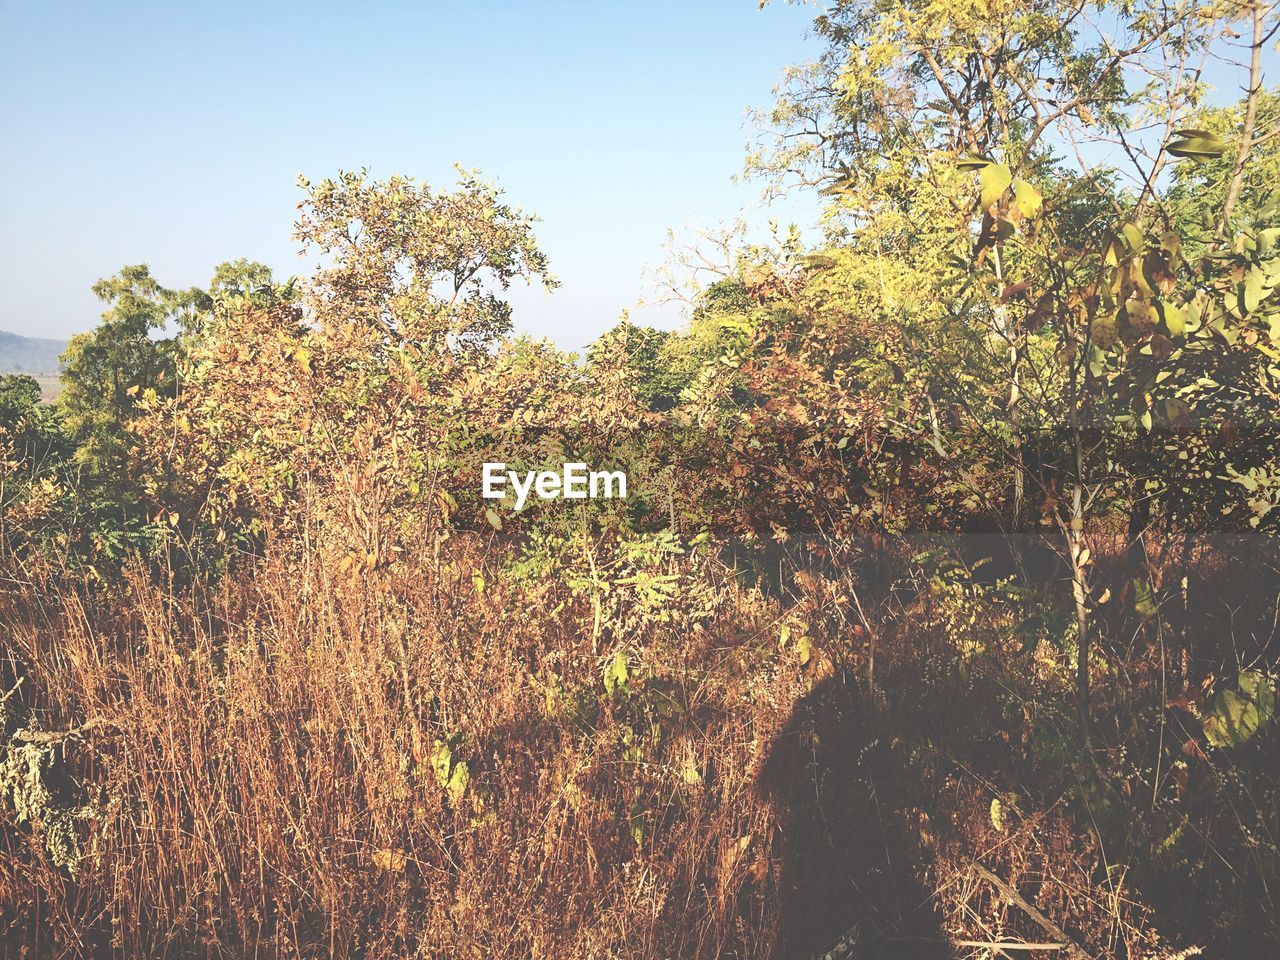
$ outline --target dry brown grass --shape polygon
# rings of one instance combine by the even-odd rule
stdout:
[[[711,561],[677,564],[698,592],[699,617],[648,617],[635,610],[635,630],[600,629],[592,604],[557,582],[508,578],[490,567],[492,545],[456,536],[443,550],[350,577],[307,552],[258,565],[212,590],[166,587],[163,576],[135,567],[118,587],[74,587],[61,577],[10,588],[3,599],[5,736],[45,751],[46,810],[73,813],[79,860],[59,864],[51,816],[0,819],[0,943],[12,957],[499,957],[520,958],[805,957],[844,938],[860,956],[983,956],[960,941],[1050,940],[1044,920],[1093,957],[1169,955],[1149,905],[1101,826],[1085,818],[1124,801],[1090,795],[1085,757],[1073,752],[1068,653],[1021,657],[994,640],[975,652],[968,637],[997,637],[1009,613],[995,603],[923,592],[891,617],[873,614],[879,639],[875,693],[866,692],[866,636],[852,630],[841,585],[807,574],[785,602],[739,586]],[[1138,680],[1099,681],[1100,727],[1139,716]],[[621,650],[629,680],[611,692],[602,679]],[[1010,885],[1041,917],[1017,903],[982,871]],[[975,617],[958,635],[956,610]],[[1150,739],[1126,733],[1135,753]]]
[[[267,566],[207,597],[168,594],[135,570],[123,595],[88,603],[74,592],[9,605],[9,657],[27,685],[27,717],[52,730],[83,729],[58,743],[56,778],[73,801],[96,805],[76,877],[52,863],[35,832],[4,831],[2,902],[12,956],[83,955],[111,949],[124,955],[568,957],[768,955],[769,813],[752,785],[753,745],[787,696],[783,679],[752,675],[734,651],[747,636],[714,619],[697,637],[651,637],[633,649],[633,668],[648,667],[623,696],[602,693],[600,661],[573,610],[548,619],[541,606],[494,583],[480,597],[466,556],[446,565],[401,565],[404,574],[335,581],[320,565]],[[431,768],[444,741],[471,775],[465,789],[451,793]]]

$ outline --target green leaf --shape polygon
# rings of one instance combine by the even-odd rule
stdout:
[[[606,691],[611,694],[627,684],[629,677],[628,660],[624,651],[618,650],[604,671],[603,681]]]
[[[1241,691],[1252,700],[1259,711],[1260,719],[1262,723],[1269,721],[1274,715],[1276,696],[1275,688],[1268,677],[1260,671],[1254,670],[1242,672],[1238,678],[1238,685]]]
[[[1238,746],[1251,738],[1258,728],[1257,712],[1250,700],[1233,690],[1227,689],[1219,692],[1214,698],[1212,704],[1212,713],[1204,718],[1204,731],[1209,742],[1218,747]]]
[[[1203,726],[1206,737],[1212,745],[1223,748],[1238,746],[1246,742],[1274,717],[1275,689],[1271,679],[1258,671],[1244,671],[1237,678],[1238,689],[1224,689],[1218,692],[1212,700],[1210,712],[1204,717]]]
[[[1198,163],[1221,156],[1227,151],[1228,147],[1215,135],[1207,131],[1199,130],[1185,130],[1180,138],[1168,144],[1165,149],[1175,157],[1192,159]]]
[[[1150,582],[1144,577],[1133,579],[1132,583],[1134,591],[1134,608],[1136,613],[1144,618],[1154,616],[1158,612]]]
[[[1270,292],[1265,283],[1266,278],[1264,273],[1259,267],[1255,266],[1248,271],[1237,289],[1241,316],[1246,317],[1252,315]]]
[[[979,171],[990,165],[994,162],[988,158],[975,154],[963,154],[957,161],[957,169],[967,172]]]
[[[1131,250],[1135,252],[1139,251],[1145,246],[1145,238],[1141,229],[1133,223],[1126,223],[1121,228],[1121,234]]]
[[[1008,165],[997,163],[990,163],[981,169],[979,175],[981,190],[981,209],[987,211],[999,201],[1012,182],[1012,176]]]
[[[469,768],[467,762],[458,762],[453,768],[446,785],[446,789],[450,799],[455,805],[461,800],[466,791],[469,784]]]
[[[485,518],[494,530],[501,531],[503,524],[500,516],[493,508],[488,508],[485,512]]]
[[[438,783],[442,786],[447,786],[452,766],[452,754],[451,749],[447,742],[440,740],[435,740],[429,758],[431,769]]]

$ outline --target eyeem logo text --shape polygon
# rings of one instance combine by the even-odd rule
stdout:
[[[483,497],[487,499],[504,499],[508,482],[515,493],[515,510],[522,509],[530,493],[535,492],[539,498],[546,500],[563,498],[568,499],[627,498],[627,479],[624,471],[589,471],[586,464],[580,462],[564,463],[561,471],[529,471],[522,476],[515,471],[507,471],[505,462],[485,462],[483,466]]]

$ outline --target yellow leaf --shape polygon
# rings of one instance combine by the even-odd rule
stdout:
[[[1034,219],[1041,211],[1043,200],[1041,191],[1033,185],[1023,180],[1016,180],[1013,185],[1015,202],[1019,210],[1026,219]]]
[[[613,693],[616,689],[626,686],[630,677],[628,658],[624,651],[618,650],[604,671],[603,681],[607,693]]]
[[[997,831],[1003,832],[1005,827],[1004,820],[1003,809],[1000,798],[996,797],[992,799],[990,806],[990,817],[992,825]]]
[[[1012,178],[1010,169],[1007,165],[1000,163],[992,163],[982,168],[979,174],[981,189],[981,210],[986,211],[998,203],[1011,183]]]
[[[503,525],[500,515],[493,508],[488,508],[485,512],[485,517],[488,523],[496,530],[501,530]]]
[[[451,801],[455,806],[460,802],[466,791],[469,784],[469,768],[467,762],[463,761],[455,764],[447,783],[446,789]]]
[[[1135,252],[1141,251],[1145,244],[1145,238],[1140,228],[1133,223],[1126,223],[1121,228],[1121,233],[1131,250]]]
[[[447,743],[438,739],[433,742],[433,747],[429,758],[432,771],[438,783],[442,786],[447,787],[453,762],[451,749]]]
[[[808,636],[802,636],[797,640],[795,653],[797,661],[803,666],[808,664],[811,658],[812,652],[812,645]]]
[[[1165,302],[1162,305],[1164,322],[1170,336],[1175,339],[1183,336],[1186,328],[1186,314],[1181,308],[1171,303]]]

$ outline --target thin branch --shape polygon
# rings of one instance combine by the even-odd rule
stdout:
[[[1253,37],[1249,73],[1249,84],[1246,94],[1246,106],[1238,151],[1232,176],[1216,233],[1219,238],[1225,234],[1232,212],[1242,190],[1246,165],[1252,153],[1258,101],[1262,86],[1262,48],[1264,44],[1264,18],[1269,9],[1268,5],[1259,2],[1254,7],[1252,15]]]

